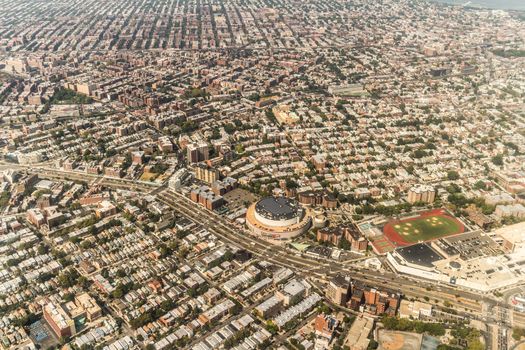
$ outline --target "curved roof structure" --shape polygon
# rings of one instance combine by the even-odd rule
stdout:
[[[259,201],[256,205],[255,209],[258,214],[265,218],[278,221],[291,219],[298,216],[300,213],[301,208],[298,202],[294,200],[288,198],[282,197],[266,197]]]

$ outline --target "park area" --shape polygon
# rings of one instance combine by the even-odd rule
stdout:
[[[465,228],[461,222],[449,214],[443,209],[437,209],[431,211],[425,212],[413,217],[397,220],[393,220],[389,222],[384,226],[383,231],[384,235],[396,246],[406,246],[420,242],[430,241],[436,239],[464,232]]]

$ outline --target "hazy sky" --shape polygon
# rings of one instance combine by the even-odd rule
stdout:
[[[487,7],[495,8],[508,9],[525,10],[525,0],[472,0],[471,3],[473,5],[477,5]],[[456,4],[464,4],[468,2],[468,0],[435,0],[438,1]]]

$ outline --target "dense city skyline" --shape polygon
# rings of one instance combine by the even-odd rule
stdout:
[[[525,349],[525,70],[525,12],[477,7],[475,2],[455,5],[415,0],[88,0],[0,1],[0,345],[4,349],[143,350],[182,349],[271,349],[432,350]]]

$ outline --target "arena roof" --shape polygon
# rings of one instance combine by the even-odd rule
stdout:
[[[299,212],[301,208],[298,202],[294,200],[288,198],[282,197],[266,197],[259,201],[256,205],[255,209],[258,214],[268,219],[275,220],[286,220],[291,219],[298,216]]]

